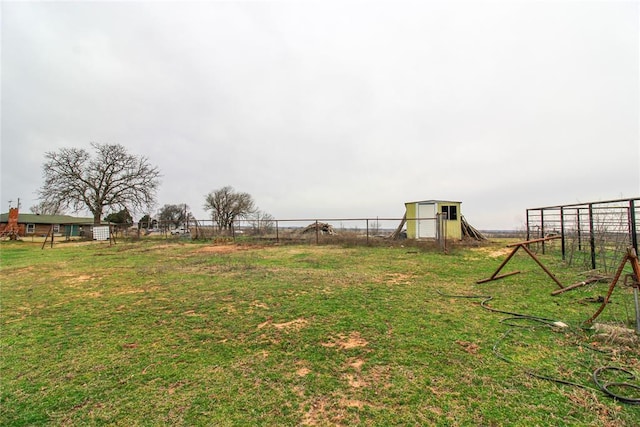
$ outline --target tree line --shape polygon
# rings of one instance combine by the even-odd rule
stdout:
[[[69,209],[76,212],[86,209],[92,213],[94,224],[99,225],[103,219],[118,224],[133,224],[132,212],[147,212],[154,207],[161,176],[158,166],[152,166],[147,157],[130,154],[121,144],[107,144],[91,143],[93,154],[84,149],[72,148],[63,148],[57,151],[45,153],[43,168],[44,183],[38,191],[39,203],[31,208],[32,212],[42,214],[60,214]],[[236,220],[245,219],[272,220],[272,216],[259,210],[250,194],[237,191],[228,185],[205,194],[204,209],[210,213],[212,220],[220,230],[230,230]],[[158,212],[157,221],[172,224],[177,227],[188,223],[192,216],[186,204],[165,204]],[[139,221],[150,227],[154,218],[147,214]]]

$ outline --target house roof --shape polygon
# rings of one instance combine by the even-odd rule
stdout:
[[[27,214],[19,213],[18,220],[19,223],[44,224],[82,224],[93,225],[93,217],[75,217],[68,215],[51,215]],[[3,212],[0,216],[0,223],[7,223],[9,214]]]

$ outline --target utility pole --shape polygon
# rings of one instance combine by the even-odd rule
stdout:
[[[20,207],[20,198],[17,198],[17,208],[19,211]],[[9,209],[13,208],[12,207],[13,200],[8,200],[9,205]]]

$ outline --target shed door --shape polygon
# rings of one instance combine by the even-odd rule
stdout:
[[[417,217],[422,219],[418,220],[416,235],[418,239],[419,238],[436,238],[436,204],[418,204]]]

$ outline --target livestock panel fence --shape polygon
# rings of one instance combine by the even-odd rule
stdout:
[[[527,240],[552,236],[560,236],[558,249],[562,255],[562,259],[570,265],[608,272],[615,270],[629,247],[633,247],[638,253],[638,231],[640,227],[640,198],[623,199],[532,208],[526,210],[526,218]]]

